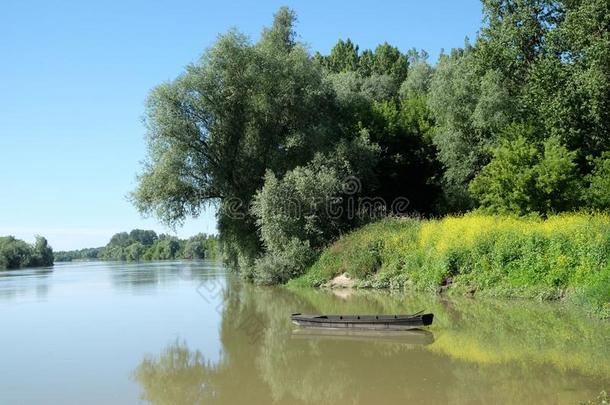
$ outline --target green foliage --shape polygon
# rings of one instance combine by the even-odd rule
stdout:
[[[358,53],[358,46],[356,45],[348,38],[346,41],[340,40],[337,43],[332,49],[330,54],[326,60],[326,65],[328,69],[334,72],[343,72],[356,71],[358,67],[358,62],[359,58]]]
[[[343,236],[324,250],[315,262],[300,279],[293,280],[290,284],[295,285],[320,286],[336,276],[345,273],[353,277],[364,278],[376,274],[382,266],[388,266],[388,258],[400,253],[398,247],[406,248],[411,241],[419,226],[419,222],[411,219],[385,219],[366,226]],[[394,250],[388,249],[390,243],[394,243],[399,240],[399,246],[392,244]]]
[[[94,260],[98,258],[103,247],[99,247],[97,248],[87,248],[71,251],[60,251],[54,252],[54,258],[55,262],[69,262],[73,260]]]
[[[183,247],[182,258],[189,259],[203,259],[207,258],[212,259],[216,257],[218,247],[217,246],[217,239],[202,233],[193,236],[186,240]]]
[[[310,241],[317,246],[323,245],[331,234],[339,231],[341,225],[329,220],[327,207],[341,192],[341,179],[333,168],[323,167],[298,167],[287,173],[282,180],[278,180],[273,173],[269,172],[266,178],[265,184],[255,198],[252,208],[260,229],[262,240],[268,250],[281,250],[287,241],[293,238]]]
[[[398,89],[396,81],[393,77],[387,74],[373,74],[373,75],[366,77],[363,81],[361,89],[362,94],[369,100],[378,102],[391,99],[396,95]]]
[[[335,73],[331,70],[328,74],[336,94],[341,114],[338,118],[346,131],[356,131],[367,130],[373,142],[379,145],[381,152],[376,169],[375,188],[371,196],[382,198],[388,203],[399,197],[407,198],[410,202],[409,209],[420,212],[433,212],[437,196],[441,169],[436,158],[436,151],[432,142],[432,133],[434,122],[427,106],[427,91],[432,73],[432,67],[426,63],[426,52],[411,51],[399,57],[392,51],[398,60],[409,60],[406,80],[401,85],[390,69],[383,71],[375,71],[372,64],[369,69]],[[374,60],[377,53],[364,51],[360,56],[362,62],[368,55]],[[377,50],[388,48],[383,46]]]
[[[145,258],[151,260],[168,260],[176,258],[181,247],[181,242],[178,238],[171,236],[162,234],[156,242],[147,250],[145,254]]]
[[[347,271],[351,276],[362,279],[377,272],[381,265],[381,253],[383,246],[383,240],[376,240],[369,243],[360,250],[353,252],[353,266]]]
[[[483,166],[489,162],[490,157],[489,150],[496,142],[498,132],[516,116],[514,101],[510,96],[504,79],[501,73],[495,70],[483,71],[479,68],[476,50],[467,43],[465,49],[455,51],[450,55],[444,55],[440,59],[430,84],[429,105],[437,124],[434,137],[434,141],[439,151],[438,157],[445,167],[444,179],[446,184],[445,191],[446,204],[453,206],[460,211],[472,208],[472,202],[465,192],[469,183]]]
[[[0,237],[0,270],[5,269],[14,269],[26,267],[41,267],[52,266],[54,260],[53,251],[44,237],[40,236],[36,236],[36,240],[34,244],[29,244],[12,236]]]
[[[272,27],[264,30],[259,42],[253,45],[245,36],[233,31],[219,37],[218,41],[194,64],[188,66],[185,72],[174,81],[160,85],[151,92],[148,102],[147,115],[149,156],[132,199],[141,212],[154,214],[168,224],[178,224],[187,216],[197,216],[204,206],[219,205],[218,225],[229,262],[236,265],[240,256],[254,257],[260,249],[254,222],[249,212],[250,201],[263,183],[266,171],[270,170],[279,175],[309,160],[317,150],[322,149],[336,137],[336,128],[331,118],[335,108],[335,98],[329,83],[323,79],[321,69],[295,39],[293,25],[296,17],[292,11],[283,7],[276,15]]]
[[[552,0],[483,0],[483,11],[486,24],[483,28],[477,45],[480,63],[486,67],[500,69],[505,77],[509,78],[513,88],[517,91],[521,87],[530,67],[541,56],[547,52],[546,41],[549,34],[562,20],[563,2]]]
[[[402,83],[399,91],[401,98],[407,98],[417,96],[426,95],[429,89],[430,81],[433,74],[433,68],[424,60],[418,61],[410,65],[407,77]]]
[[[311,249],[307,241],[304,242],[293,237],[280,249],[268,251],[265,255],[256,260],[251,270],[251,274],[246,274],[246,276],[257,283],[267,285],[284,283],[293,278],[300,276],[315,259],[315,251]]]
[[[73,251],[61,251],[55,253],[55,261],[90,260],[99,259],[103,260],[124,261],[155,260],[190,259],[213,259],[217,257],[219,249],[218,236],[200,233],[187,239],[181,239],[165,234],[158,235],[152,230],[146,230],[134,229],[128,233],[122,232],[113,235],[107,245],[101,248],[90,248]]]
[[[318,286],[344,272],[359,280],[362,287],[395,288],[410,286],[420,290],[433,291],[447,289],[451,292],[493,296],[547,299],[563,299],[574,302],[603,317],[610,317],[610,218],[606,215],[567,214],[551,216],[547,219],[475,215],[461,217],[448,217],[441,220],[387,219],[366,226],[343,237],[328,247],[301,278],[291,281],[291,285]]]
[[[544,214],[555,210],[564,211],[577,207],[579,201],[581,184],[578,178],[576,165],[574,161],[575,152],[570,152],[555,138],[550,138],[544,141],[542,151],[522,134],[530,132],[526,126],[510,127],[507,135],[509,139],[504,140],[500,146],[494,149],[492,160],[470,184],[470,191],[479,201],[481,209],[493,213],[526,215],[531,213]]]
[[[409,66],[408,55],[402,53],[398,48],[391,45],[386,42],[377,46],[374,51],[368,49],[359,54],[359,47],[349,39],[345,41],[340,39],[332,49],[329,56],[324,56],[317,53],[314,59],[332,73],[352,72],[356,72],[362,77],[387,76],[392,83],[393,87],[400,86],[407,76]]]
[[[484,0],[483,5],[485,23],[475,43],[440,59],[431,82],[430,93],[430,106],[437,121],[435,142],[439,148],[439,158],[446,167],[445,178],[448,188],[462,187],[465,192],[469,183],[489,160],[489,151],[502,143],[502,132],[512,124],[520,122],[535,122],[537,126],[534,141],[541,143],[554,137],[573,154],[579,176],[588,175],[587,156],[599,156],[610,148],[607,134],[610,127],[610,36],[606,28],[610,19],[610,8],[605,0],[581,2],[563,2],[551,0],[533,1]],[[565,201],[561,198],[544,208],[545,212],[566,210]],[[512,210],[512,206],[504,206],[504,210]]]
[[[32,255],[27,266],[34,267],[49,266],[53,265],[54,257],[52,248],[48,244],[47,239],[41,236],[37,235],[34,245],[32,247]]]
[[[132,197],[140,212],[154,215],[169,224],[179,224],[186,216],[197,216],[203,207],[213,205],[218,208],[218,223],[225,259],[231,267],[250,268],[259,255],[271,252],[271,246],[255,232],[258,226],[276,230],[303,222],[299,219],[267,224],[260,222],[279,218],[269,215],[256,217],[250,207],[267,182],[272,187],[271,173],[282,181],[293,182],[304,176],[326,171],[329,180],[315,189],[298,191],[303,197],[321,194],[329,198],[340,198],[337,181],[348,175],[358,175],[355,168],[321,167],[315,160],[331,157],[363,133],[369,133],[373,148],[379,150],[376,167],[366,168],[376,175],[360,179],[364,189],[390,202],[409,191],[408,199],[414,201],[413,209],[429,210],[434,187],[430,177],[437,175],[429,133],[432,125],[422,90],[426,88],[431,69],[425,62],[426,53],[412,50],[405,54],[387,42],[359,54],[358,46],[350,40],[338,42],[329,56],[310,56],[295,39],[294,24],[296,17],[291,10],[282,7],[276,15],[272,27],[264,30],[259,43],[253,44],[235,30],[221,36],[196,64],[190,65],[180,77],[153,90],[148,101],[147,115],[149,156]],[[280,236],[288,241],[293,236],[314,246],[321,246],[340,232],[354,226],[357,222],[343,219],[323,225],[329,229],[319,231],[322,217],[305,219],[318,223],[309,225],[308,235],[303,238],[290,229],[281,229]],[[409,61],[414,63],[414,75],[400,101],[399,89],[409,74]],[[106,250],[112,257],[127,258],[123,245],[118,251]],[[386,181],[378,181],[377,177],[387,170],[391,173]],[[399,113],[392,114],[391,102]],[[334,185],[328,183],[334,175]]]
[[[312,248],[321,248],[340,233],[354,226],[358,219],[355,215],[350,216],[340,214],[347,208],[343,202],[348,197],[357,198],[362,192],[362,183],[366,184],[373,176],[372,172],[379,152],[378,147],[371,144],[364,133],[363,136],[349,143],[344,142],[339,144],[334,152],[328,155],[319,154],[306,166],[296,168],[290,171],[279,181],[271,171],[267,174],[263,188],[256,194],[252,207],[252,213],[256,217],[262,240],[267,249],[273,251],[281,250],[284,245],[293,238],[309,243]],[[357,189],[344,190],[350,185],[350,180],[359,181],[353,184]]]
[[[610,7],[605,0],[586,1],[552,2],[552,7],[559,16],[554,19],[557,23],[547,27],[548,32],[544,41],[543,54],[530,68],[529,80],[525,81],[524,100],[527,108],[532,110],[543,125],[548,133],[559,137],[567,147],[578,152],[581,164],[588,155],[598,156],[610,148],[610,140],[606,135],[610,129],[610,35],[608,28],[610,18]]]
[[[147,250],[158,243],[159,239],[156,233],[151,230],[145,230],[135,229],[130,232],[121,232],[112,236],[108,244],[98,252],[98,258],[105,260],[134,261],[140,260]]]
[[[399,49],[385,42],[382,44],[377,46],[374,53],[373,72],[379,75],[387,74],[398,84],[402,83],[407,76],[408,68],[408,60],[406,55],[401,53]]]
[[[145,247],[148,247],[154,244],[158,238],[156,232],[149,230],[133,229],[135,230],[130,231],[128,239],[133,242],[141,243],[140,244]]]
[[[441,169],[435,157],[437,151],[432,143],[432,130],[434,123],[427,105],[425,95],[412,94],[399,102],[387,101],[374,103],[372,107],[372,118],[369,123],[371,139],[380,145],[382,152],[376,171],[384,175],[377,178],[378,186],[375,190],[375,194],[389,203],[400,197],[407,198],[410,202],[409,211],[433,213],[433,206],[438,197],[439,187],[438,177],[440,177]]]
[[[586,180],[589,185],[588,189],[586,189],[584,197],[587,205],[600,210],[606,210],[610,209],[610,152],[606,152],[601,156],[592,160],[593,166],[593,170],[586,178]]]
[[[606,184],[610,126],[610,7],[606,0],[576,1],[536,0],[483,0],[484,23],[475,41],[441,56],[435,66],[427,63],[427,53],[413,49],[404,52],[386,42],[362,51],[351,39],[339,40],[328,55],[309,55],[305,46],[297,41],[295,12],[283,6],[275,15],[272,26],[264,29],[256,44],[235,30],[226,33],[176,79],[155,87],[148,98],[146,120],[148,128],[148,155],[132,200],[143,214],[152,214],[171,225],[180,224],[186,217],[199,215],[203,207],[217,207],[218,228],[224,258],[229,267],[251,272],[266,256],[281,257],[288,242],[295,239],[315,251],[360,223],[344,218],[330,218],[312,200],[342,198],[339,182],[344,176],[359,176],[356,157],[349,159],[349,166],[338,167],[332,158],[366,132],[371,147],[378,151],[373,166],[365,156],[364,164],[371,175],[360,179],[364,196],[385,201],[387,207],[398,198],[409,200],[408,212],[429,216],[460,213],[479,208],[486,212],[516,215],[547,215],[580,207],[609,210],[610,192]],[[122,243],[127,236],[121,235],[105,254],[123,259],[140,255],[143,246]],[[166,241],[142,256],[168,257],[174,249]],[[291,203],[304,207],[306,215],[291,215]],[[188,257],[202,254],[195,243],[188,250]],[[283,260],[270,260],[262,267],[269,269]],[[132,238],[145,247],[151,242]],[[405,214],[392,208],[389,213]]]
[[[372,172],[379,153],[378,147],[371,144],[365,133],[361,137],[349,143],[340,143],[332,154],[326,155],[319,154],[306,166],[296,168],[290,171],[280,180],[271,171],[267,174],[263,188],[255,196],[252,206],[252,213],[256,217],[262,241],[266,249],[265,256],[255,262],[255,278],[267,283],[273,280],[283,282],[287,280],[283,275],[298,273],[293,268],[287,269],[285,261],[289,259],[289,249],[293,250],[300,255],[309,258],[314,252],[310,249],[320,249],[343,232],[352,228],[362,220],[356,212],[349,213],[348,201],[355,201],[363,193],[361,180],[365,183],[374,176]],[[305,260],[298,260],[295,256],[295,265]],[[307,255],[302,254],[303,250],[312,252]],[[305,267],[299,267],[299,274]],[[295,249],[296,243],[301,249]],[[264,276],[265,271],[271,274]],[[275,270],[274,265],[280,266]]]
[[[139,260],[142,255],[144,254],[145,250],[146,249],[144,245],[139,242],[134,242],[126,248],[124,259],[124,260],[131,261],[135,261]]]
[[[375,55],[372,50],[368,49],[364,50],[360,56],[358,63],[358,72],[363,76],[370,76],[373,72],[373,68],[375,61]]]

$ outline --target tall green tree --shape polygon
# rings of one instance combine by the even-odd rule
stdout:
[[[547,39],[548,35],[563,19],[564,1],[550,0],[482,0],[483,8],[483,20],[484,24],[477,42],[477,57],[479,65],[485,69],[498,69],[510,83],[510,89],[517,95],[525,82],[531,67],[540,57],[548,53]]]
[[[544,214],[554,211],[564,211],[578,207],[581,195],[582,182],[578,175],[577,167],[574,161],[576,153],[568,151],[556,138],[548,138],[539,148],[532,140],[532,128],[527,126],[512,126],[506,132],[505,137],[493,152],[493,159],[470,184],[470,189],[479,201],[482,209],[492,213],[525,215],[530,214]]]
[[[321,69],[296,40],[294,30],[295,15],[290,9],[282,8],[276,14],[272,27],[264,30],[259,42],[252,45],[245,36],[233,31],[222,36],[202,57],[199,62],[188,66],[181,76],[154,89],[149,98],[147,113],[149,156],[132,199],[141,212],[155,215],[168,224],[177,225],[188,216],[197,216],[206,205],[218,206],[218,227],[231,263],[236,265],[239,257],[254,258],[261,247],[249,208],[253,194],[262,186],[265,172],[269,170],[279,174],[308,161],[316,150],[320,150],[336,136],[336,126],[332,118],[335,113],[335,97],[329,83],[323,79]]]
[[[386,42],[376,47],[374,54],[373,69],[373,73],[380,75],[389,75],[399,85],[404,81],[407,75],[409,65],[407,56],[401,52],[398,48]]]
[[[50,247],[46,238],[42,236],[37,235],[34,243],[32,247],[32,257],[27,265],[34,266],[49,266],[53,265],[54,257],[52,248]]]
[[[465,48],[453,50],[451,54],[441,56],[430,83],[428,104],[436,123],[434,142],[438,148],[438,157],[444,166],[444,183],[446,203],[450,210],[464,210],[472,208],[473,203],[468,194],[467,188],[469,183],[490,159],[489,148],[495,145],[498,133],[516,118],[517,112],[507,89],[507,83],[499,70],[485,71],[479,68],[476,49],[467,42]]]
[[[356,71],[347,70],[339,73],[328,66],[329,59],[325,59],[326,73],[334,87],[341,113],[337,118],[349,134],[365,129],[373,142],[379,145],[381,152],[376,168],[377,178],[374,196],[383,198],[389,205],[398,197],[408,198],[411,210],[423,213],[433,212],[438,185],[439,166],[436,162],[434,147],[431,142],[433,119],[427,106],[427,93],[433,68],[426,62],[427,56],[425,52],[412,49],[404,53],[385,42],[373,51],[367,49],[360,54]],[[334,51],[346,49],[346,43],[339,41],[329,57],[347,54]],[[349,50],[359,49],[350,43]]]
[[[340,40],[337,43],[332,49],[326,60],[326,67],[331,71],[337,73],[343,72],[356,71],[358,67],[359,58],[358,51],[358,46],[356,45],[348,38],[346,41]]]
[[[597,156],[610,149],[610,139],[607,135],[610,131],[610,4],[604,0],[592,0],[590,1],[567,1],[559,2],[562,11],[559,23],[553,26],[547,37],[546,53],[531,69],[524,97],[527,107],[535,111],[548,132],[554,136],[558,136],[567,147],[577,152],[581,170],[588,171],[587,156]]]

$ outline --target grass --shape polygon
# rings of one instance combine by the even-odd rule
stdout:
[[[603,317],[610,317],[610,216],[603,214],[562,214],[543,219],[468,214],[464,216],[448,217],[438,220],[427,220],[407,218],[389,218],[366,226],[346,235],[323,251],[319,258],[304,275],[290,282],[294,286],[319,286],[343,272],[358,280],[359,287],[386,288],[412,287],[418,290],[436,292],[440,288],[454,294],[468,294],[501,297],[535,298],[543,300],[560,299],[573,302]]]

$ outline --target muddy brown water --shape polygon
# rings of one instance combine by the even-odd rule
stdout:
[[[525,403],[576,404],[595,399],[602,390],[610,390],[610,322],[588,319],[576,310],[549,303],[440,298],[436,296],[386,291],[355,291],[349,294],[315,290],[290,290],[283,287],[259,287],[245,284],[226,272],[218,262],[147,262],[143,263],[76,262],[45,269],[30,269],[0,272],[0,404],[209,404],[365,404],[380,403],[521,404]],[[379,333],[343,333],[299,329],[289,321],[291,312],[338,314],[395,314],[416,312],[423,309],[435,313],[434,324],[425,330],[396,336]]]

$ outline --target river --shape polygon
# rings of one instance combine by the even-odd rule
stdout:
[[[0,404],[192,404],[209,403],[232,404],[363,404],[422,403],[479,404],[525,403],[576,404],[595,399],[601,391],[610,389],[610,322],[588,319],[575,310],[551,303],[457,299],[390,291],[354,291],[289,290],[282,287],[258,287],[241,282],[215,262],[174,262],[141,263],[81,262],[58,264],[49,269],[29,269],[0,272]],[[398,335],[328,334],[299,329],[289,320],[290,313],[409,313],[424,309],[435,313],[434,324],[426,330]]]

